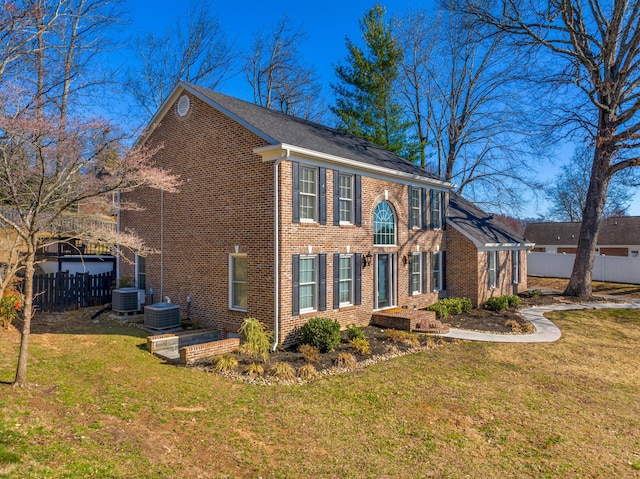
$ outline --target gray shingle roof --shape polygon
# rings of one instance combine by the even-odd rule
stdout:
[[[461,196],[452,192],[450,196],[447,219],[447,223],[453,226],[468,237],[475,239],[477,243],[488,246],[491,245],[520,245],[524,247],[525,242],[524,238],[509,229],[495,219],[492,215],[485,212]]]
[[[532,241],[539,245],[551,245],[555,244],[564,245],[577,245],[578,238],[581,224],[576,222],[536,222],[527,224],[524,235],[527,239]],[[636,245],[640,244],[640,217],[636,216],[629,216],[627,217],[615,217],[604,220],[601,225],[598,237],[598,244],[603,245]]]
[[[443,182],[437,176],[429,173],[408,161],[365,139],[339,131],[335,129],[272,110],[194,85],[181,83],[185,87],[199,93],[221,108],[223,112],[231,114],[262,133],[263,137],[272,144],[282,143],[326,154],[357,161],[374,166],[386,168]]]

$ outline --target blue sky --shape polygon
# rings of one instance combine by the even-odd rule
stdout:
[[[307,34],[307,40],[300,45],[300,51],[308,64],[313,66],[325,88],[325,95],[330,96],[329,83],[335,81],[334,66],[344,60],[346,53],[345,40],[346,36],[357,44],[360,38],[359,20],[367,9],[374,5],[375,1],[351,0],[296,1],[288,0],[275,0],[259,1],[253,0],[219,1],[211,0],[211,11],[218,19],[229,40],[233,41],[239,51],[249,51],[255,33],[272,29],[284,14],[288,15],[292,26],[301,26]],[[188,2],[184,0],[131,0],[126,4],[130,9],[128,34],[161,33],[173,23],[177,16],[188,10]],[[432,8],[432,0],[396,0],[381,3],[386,7],[387,17],[403,13],[412,8]],[[572,148],[555,147],[559,161],[552,164],[545,163],[538,166],[540,178],[546,183],[551,182],[559,164],[570,157]],[[243,78],[237,77],[223,84],[220,91],[247,100],[251,100],[251,92]],[[536,217],[547,209],[546,205],[533,202],[522,212],[522,216]],[[628,211],[629,215],[640,215],[640,193],[637,193]]]

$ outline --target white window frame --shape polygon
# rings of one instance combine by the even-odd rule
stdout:
[[[410,257],[411,279],[410,289],[412,295],[422,294],[422,254],[419,252],[412,252]],[[415,288],[414,281],[417,276],[417,289],[413,289]],[[414,266],[417,265],[417,272]]]
[[[229,257],[229,309],[236,311],[247,311],[247,307],[243,307],[239,305],[235,304],[234,285],[237,284],[245,284],[245,289],[247,284],[247,278],[243,281],[239,281],[235,279],[234,270],[235,262],[236,258],[243,258],[247,260],[247,254],[230,254]],[[247,300],[248,303],[248,297]]]
[[[520,250],[513,250],[511,255],[512,259],[512,284],[519,284],[520,280]]]
[[[442,192],[435,190],[431,196],[430,207],[431,222],[434,230],[442,230]]]
[[[422,198],[422,190],[419,188],[412,188],[411,209],[411,223],[413,229],[422,229],[422,216],[421,214],[422,210],[421,206]],[[414,203],[417,197],[417,205]]]
[[[488,288],[491,290],[496,288],[497,284],[497,251],[489,251],[488,254],[487,266],[488,280]]]
[[[431,262],[431,287],[432,291],[442,291],[442,252],[438,251],[433,251],[435,252],[431,252],[430,258]],[[438,269],[435,269],[436,262],[434,258],[437,258]]]
[[[299,169],[298,188],[299,202],[298,206],[299,210],[300,221],[314,223],[318,221],[318,203],[319,199],[318,188],[318,168],[300,165]],[[304,173],[306,171],[313,172],[314,192],[312,193],[303,192],[302,186]],[[312,215],[312,218],[303,217],[303,203],[302,199],[306,197],[313,197],[314,203]]]
[[[339,224],[344,225],[350,225],[354,224],[354,218],[355,214],[354,205],[354,175],[337,172],[339,176],[338,181],[338,185],[339,189],[338,193],[339,201]],[[350,182],[350,189],[351,197],[344,197],[341,195],[342,191],[341,182],[342,177],[348,177]],[[348,203],[349,209],[350,221],[346,221],[342,219],[342,207],[343,203]]]
[[[374,230],[373,234],[374,246],[396,246],[398,239],[397,217],[393,205],[388,201],[384,200],[384,201],[379,202],[374,210],[374,215],[373,222]],[[376,213],[378,209],[383,203],[387,205],[391,214],[393,226],[393,233],[376,233],[375,229],[376,223]],[[393,234],[393,242],[385,242],[379,243],[375,240],[382,237],[382,239],[391,237]]]
[[[343,259],[348,259],[350,266],[350,274],[349,278],[343,279],[339,273],[339,285],[338,292],[340,298],[341,296],[341,285],[344,283],[349,283],[350,292],[349,296],[349,300],[345,302],[341,301],[339,303],[339,307],[343,307],[352,306],[354,303],[354,255],[350,254],[342,254],[338,257],[340,258],[339,265],[341,265]]]
[[[318,311],[318,296],[319,290],[318,273],[318,255],[300,255],[299,260],[298,272],[301,279],[302,275],[302,265],[304,260],[313,260],[313,281],[304,283],[300,280],[298,284],[298,294],[299,314],[314,312]],[[312,307],[302,308],[302,296],[303,286],[308,286],[313,285],[313,303]]]

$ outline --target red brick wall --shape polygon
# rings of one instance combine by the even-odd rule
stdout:
[[[273,328],[274,292],[273,162],[264,162],[252,150],[267,143],[245,128],[192,96],[189,114],[181,118],[171,108],[149,139],[152,145],[163,144],[164,148],[154,157],[158,164],[180,175],[185,182],[178,193],[164,193],[164,213],[163,270],[161,275],[161,254],[153,254],[147,258],[147,288],[155,288],[155,301],[162,301],[161,292],[187,311],[186,296],[191,295],[191,317],[201,326],[234,333],[245,317],[254,317]],[[279,165],[280,213],[280,341],[286,343],[293,342],[301,325],[311,317],[320,316],[338,319],[343,327],[352,324],[368,324],[374,304],[374,264],[362,270],[362,305],[333,310],[333,253],[393,253],[397,255],[397,305],[421,308],[433,303],[441,293],[434,292],[409,297],[409,264],[404,264],[403,257],[415,251],[426,252],[446,249],[443,231],[408,230],[408,185],[362,175],[362,226],[333,226],[333,169],[326,167],[327,225],[292,223],[292,162],[284,161]],[[293,316],[291,304],[292,255],[309,254],[327,254],[327,311]],[[137,231],[145,238],[147,245],[161,251],[160,221],[161,192],[142,190],[123,195],[123,201],[136,201],[145,211],[123,211],[122,225]],[[237,251],[248,255],[248,311],[238,312],[229,310],[228,255]],[[398,222],[397,246],[373,247],[373,213],[377,204],[386,198],[395,210]],[[134,277],[134,264],[122,264],[122,276]],[[454,276],[449,271],[448,282]]]
[[[447,278],[448,296],[454,296],[469,297],[475,306],[483,304],[490,296],[499,296],[505,294],[517,294],[523,292],[527,289],[527,252],[523,250],[519,251],[520,271],[519,283],[514,286],[512,274],[512,254],[511,250],[497,251],[498,282],[494,289],[488,289],[488,257],[486,251],[478,251],[474,243],[462,234],[450,226],[447,231]]]

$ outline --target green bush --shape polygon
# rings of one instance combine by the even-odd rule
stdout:
[[[507,309],[509,305],[508,295],[501,295],[503,296],[492,297],[487,300],[485,304],[485,309],[493,311],[501,311]]]
[[[214,357],[213,362],[213,369],[217,372],[221,372],[219,373],[230,371],[234,369],[238,366],[238,362],[234,356],[230,354],[222,354]]]
[[[356,339],[366,339],[366,334],[365,336],[364,328],[354,325],[349,325],[346,330],[347,336],[349,341]]]
[[[273,341],[273,334],[264,327],[262,323],[254,318],[245,318],[238,331],[241,334],[245,337],[245,341],[241,345],[240,350],[244,353],[256,358],[260,358],[264,362],[267,360],[272,341]]]
[[[510,295],[506,295],[507,297],[509,307],[518,307],[520,303],[520,297],[516,295],[512,294]]]
[[[301,327],[301,342],[318,348],[320,352],[325,353],[334,349],[341,343],[340,326],[337,321],[326,318],[312,318]]]
[[[446,298],[439,300],[435,303],[427,308],[429,310],[435,312],[438,318],[445,318],[453,314],[462,314],[472,309],[472,304],[470,298],[456,297],[452,297],[450,298]]]

